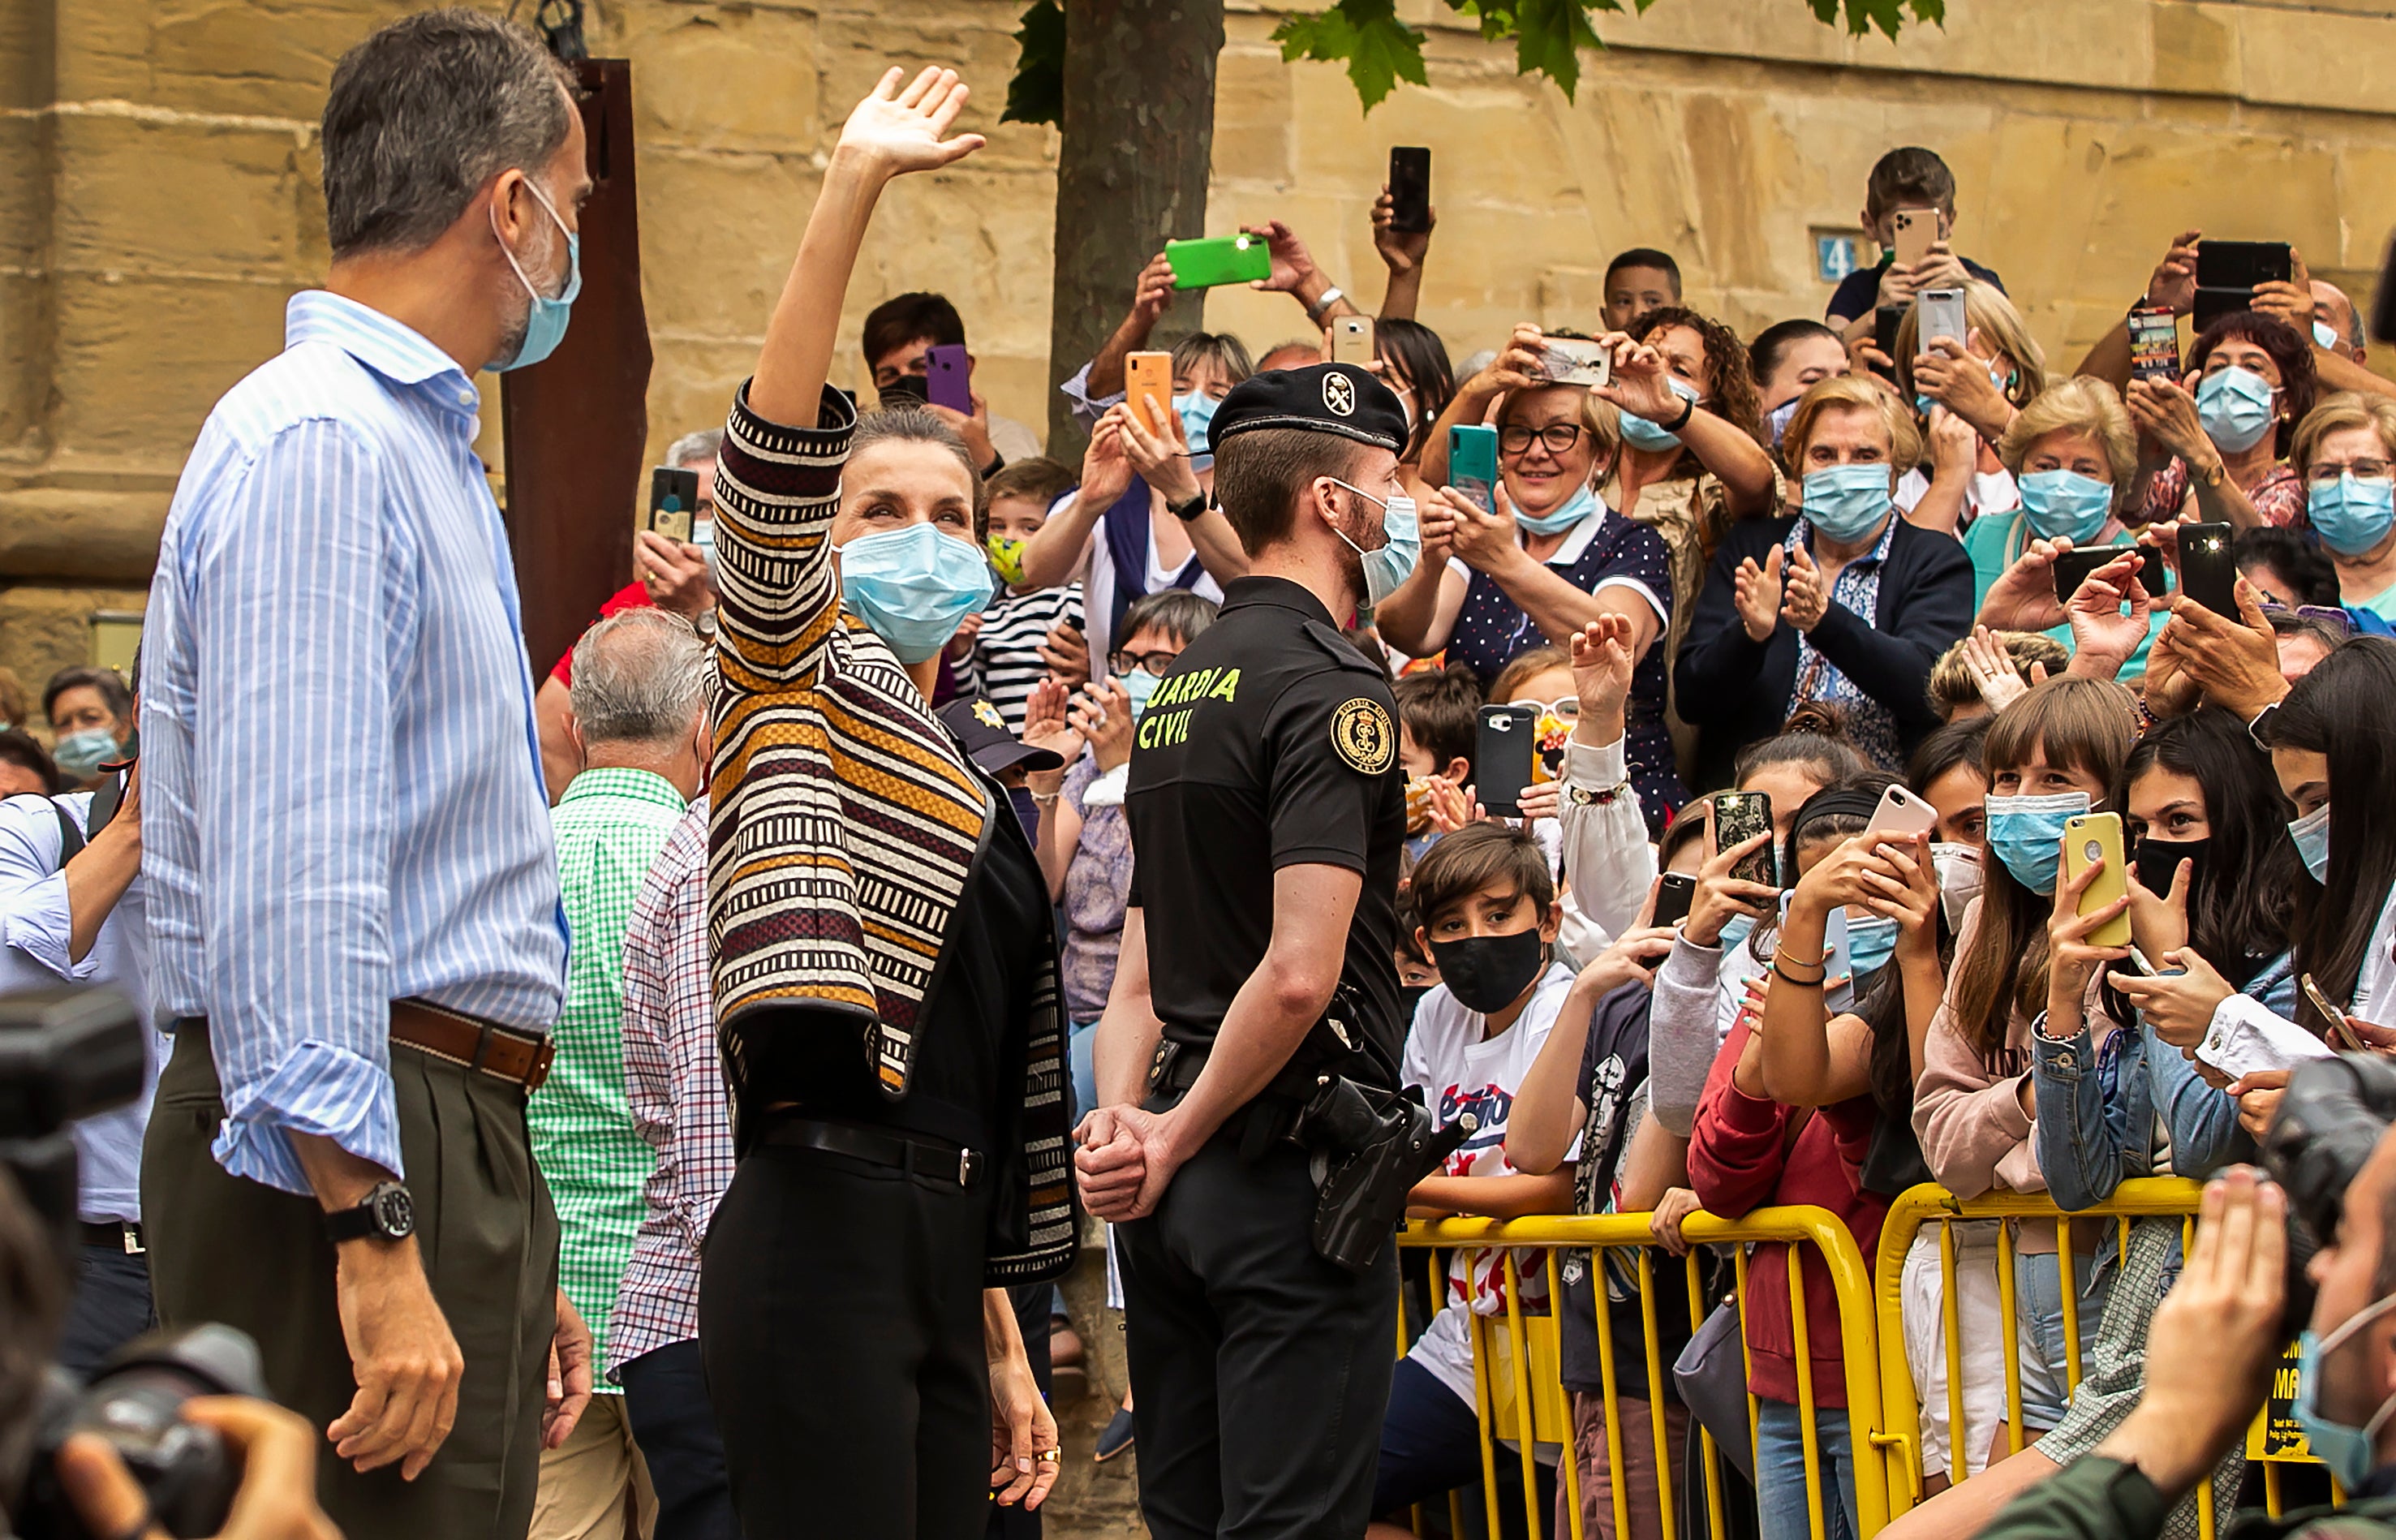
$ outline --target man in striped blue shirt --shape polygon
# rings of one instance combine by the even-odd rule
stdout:
[[[564,1441],[590,1392],[590,1336],[557,1289],[557,1219],[529,1153],[525,1108],[562,1008],[566,942],[507,535],[474,451],[477,369],[535,363],[555,346],[579,284],[575,220],[591,186],[570,78],[527,33],[476,13],[443,10],[398,20],[350,51],[334,73],[321,135],[332,264],[326,287],[289,301],[286,349],[223,396],[200,434],[168,512],[151,595],[141,695],[146,864],[159,987],[177,1030],[144,1154],[143,1192],[159,1308],[169,1322],[222,1320],[258,1338],[275,1397],[326,1428],[339,1459],[318,1462],[323,1504],[349,1537],[525,1536],[543,1444]]]

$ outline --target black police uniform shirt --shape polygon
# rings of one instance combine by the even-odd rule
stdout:
[[[1333,1015],[1343,1020],[1364,1059],[1341,1068],[1358,1082],[1394,1090],[1404,1027],[1394,964],[1395,899],[1406,816],[1394,702],[1386,676],[1340,635],[1322,604],[1306,588],[1282,578],[1251,577],[1229,584],[1218,619],[1183,651],[1139,719],[1131,757],[1125,807],[1135,855],[1129,903],[1144,910],[1151,998],[1166,1040],[1190,1047],[1209,1047],[1234,997],[1263,960],[1272,933],[1274,873],[1287,866],[1319,864],[1355,871],[1363,878]]]

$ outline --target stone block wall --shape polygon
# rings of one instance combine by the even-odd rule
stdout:
[[[1338,67],[1283,63],[1269,38],[1279,11],[1234,0],[1220,77],[1210,232],[1279,216],[1305,233],[1325,269],[1371,305],[1382,288],[1365,217],[1393,142],[1431,144],[1440,214],[1421,313],[1460,356],[1500,340],[1513,320],[1590,324],[1607,257],[1631,244],[1676,251],[1693,300],[1744,330],[1821,308],[1811,234],[1855,228],[1867,167],[1886,146],[1919,141],[1945,153],[1962,183],[1959,245],[2005,275],[2054,363],[2065,365],[2132,300],[2171,234],[2193,225],[2228,238],[2286,238],[2360,298],[2396,217],[2396,124],[2377,86],[2396,77],[2396,0],[2332,0],[2302,8],[2256,0],[1953,0],[1947,27],[1854,41],[1815,22],[1803,0],[1670,0],[1600,25],[1611,51],[1586,57],[1577,100],[1514,75],[1511,48],[1484,44],[1434,0],[1402,0],[1402,15],[1431,29],[1429,80],[1364,114]],[[313,126],[334,60],[373,26],[409,8],[392,0],[0,0],[0,661],[33,683],[84,655],[87,610],[139,604],[175,474],[212,400],[280,343],[282,302],[326,265]],[[720,415],[751,361],[843,114],[885,63],[957,62],[980,91],[965,120],[992,142],[958,169],[896,187],[866,248],[847,310],[849,335],[873,302],[908,287],[944,289],[966,315],[982,390],[1001,414],[1045,421],[1055,131],[999,123],[1020,0],[592,0],[592,50],[634,61],[646,305],[655,339],[649,450]],[[1205,299],[1204,321],[1262,347],[1307,330],[1284,297],[1224,289]],[[843,384],[862,374],[852,343],[838,361]]]

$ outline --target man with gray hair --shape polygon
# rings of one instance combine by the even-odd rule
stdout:
[[[627,1098],[623,1058],[624,939],[635,899],[660,850],[703,784],[712,742],[707,713],[708,648],[686,618],[655,607],[626,610],[593,626],[574,647],[571,724],[582,764],[552,813],[560,881],[571,936],[566,1008],[552,1033],[556,1057],[528,1109],[534,1157],[555,1202],[561,1232],[560,1284],[592,1330],[597,1360],[604,1362],[610,1314],[645,1211],[643,1191],[655,1157],[635,1128]],[[531,1533],[539,1540],[620,1540],[632,1517],[648,1533],[655,1500],[617,1387],[602,1383],[568,1440],[545,1452]]]
[[[198,434],[164,527],[148,612],[141,690],[144,862],[158,988],[176,1037],[144,1147],[142,1197],[157,1304],[168,1323],[222,1321],[257,1338],[272,1394],[325,1430],[339,1458],[317,1464],[322,1503],[350,1540],[521,1540],[532,1512],[542,1443],[564,1443],[590,1396],[591,1338],[557,1283],[557,1218],[532,1161],[525,1104],[546,1072],[565,996],[566,943],[508,536],[474,449],[478,371],[537,363],[562,339],[578,285],[578,211],[592,187],[570,74],[526,30],[460,8],[404,17],[356,46],[334,69],[320,133],[330,264],[325,286],[290,299],[285,349],[225,394]]]
[[[712,552],[715,473],[724,431],[718,426],[687,432],[671,443],[664,466],[695,471],[699,482],[690,542],[679,542],[643,527],[635,536],[635,578],[600,605],[599,618],[650,605],[678,613],[712,631],[716,597]],[[569,728],[568,696],[573,678],[573,651],[570,647],[555,663],[536,697],[536,713],[545,779],[552,804],[581,766]]]

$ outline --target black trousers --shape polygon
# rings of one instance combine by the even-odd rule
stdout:
[[[113,1352],[153,1328],[158,1322],[152,1297],[148,1255],[126,1254],[120,1245],[84,1244],[79,1251],[77,1278],[56,1356],[58,1363],[86,1381]]]
[[[1175,1175],[1153,1215],[1117,1227],[1143,1513],[1153,1540],[1205,1540],[1234,1533],[1245,1540],[1355,1540],[1366,1526],[1395,1352],[1397,1271],[1394,1242],[1363,1279],[1319,1259],[1309,1239],[1315,1197],[1304,1153],[1285,1144],[1245,1164],[1232,1136],[1219,1135]]]
[[[708,1392],[722,1436],[734,1504],[746,1540],[797,1540],[835,1535],[893,1540],[978,1540],[988,1522],[991,1431],[981,1315],[987,1195],[824,1151],[762,1145],[744,1156],[710,1224],[701,1268],[699,1323]]]
[[[417,1480],[404,1481],[397,1463],[363,1475],[322,1446],[315,1464],[319,1500],[349,1540],[520,1540],[528,1531],[538,1482],[548,1351],[554,1330],[559,1229],[548,1191],[531,1157],[523,1087],[396,1045],[390,1052],[406,1181],[415,1203],[418,1248],[433,1294],[465,1360],[453,1429]],[[224,1110],[206,1031],[184,1027],[158,1082],[142,1157],[142,1206],[159,1314],[171,1326],[216,1320],[256,1337],[273,1395],[322,1429],[349,1407],[357,1388],[337,1305],[335,1255],[317,1201],[227,1175],[209,1152]]]
[[[625,1408],[632,1433],[646,1467],[657,1505],[654,1540],[739,1540],[740,1533],[731,1502],[723,1445],[707,1396],[700,1348],[696,1338],[663,1346],[620,1365],[616,1375],[625,1391]]]

